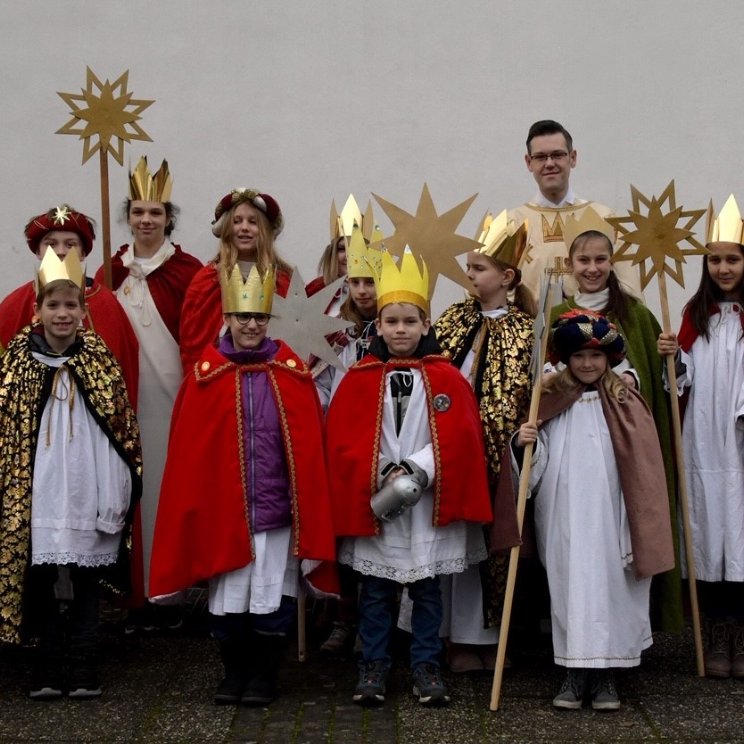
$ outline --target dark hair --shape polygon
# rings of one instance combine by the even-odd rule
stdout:
[[[703,267],[700,282],[697,290],[684,307],[684,312],[688,313],[693,326],[698,334],[709,341],[709,322],[712,311],[717,304],[724,299],[723,293],[711,278],[708,266],[707,257],[703,258]],[[741,281],[737,289],[738,293],[738,302],[744,305],[744,281]],[[740,252],[744,255],[744,246],[739,245]]]
[[[614,319],[622,325],[627,320],[630,306],[628,295],[622,288],[615,272],[611,268],[607,280],[607,286],[609,293],[607,305],[598,312],[606,316],[612,315]],[[614,246],[608,237],[599,231],[589,230],[576,237],[569,249],[569,260],[573,257],[574,253],[586,243],[590,238],[601,238],[605,240],[608,246],[610,256],[614,255]]]
[[[573,149],[573,141],[569,132],[559,123],[553,120],[541,120],[532,124],[529,130],[526,142],[528,156],[531,152],[530,144],[533,138],[540,136],[555,134],[559,133],[564,136],[569,154]]]
[[[177,218],[180,213],[180,208],[172,202],[168,201],[162,203],[165,209],[167,221],[165,228],[165,235],[169,238],[176,226]],[[132,200],[128,198],[124,200],[122,207],[122,214],[125,222],[128,222],[130,214]]]

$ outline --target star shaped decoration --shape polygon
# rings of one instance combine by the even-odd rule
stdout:
[[[70,208],[66,205],[62,205],[55,208],[53,217],[53,221],[55,225],[64,225],[68,219],[71,213]]]
[[[127,89],[129,71],[127,70],[112,83],[107,79],[104,83],[87,67],[86,89],[82,89],[80,94],[58,92],[59,96],[69,105],[72,118],[66,124],[56,131],[57,134],[73,134],[84,140],[83,165],[96,151],[109,152],[119,164],[123,166],[123,153],[124,143],[133,140],[152,141],[138,123],[141,113],[155,101],[150,100],[134,99]],[[90,140],[96,135],[99,137],[95,143]],[[111,141],[117,139],[116,145]]]
[[[286,297],[274,296],[270,329],[271,337],[283,340],[303,359],[308,360],[312,355],[342,371],[344,367],[327,338],[352,326],[354,322],[327,315],[325,311],[344,282],[346,277],[341,277],[310,297],[306,295],[304,282],[298,269],[294,266]]]
[[[456,234],[455,230],[478,194],[475,194],[443,214],[437,214],[428,186],[424,184],[415,216],[373,193],[374,197],[388,216],[396,229],[393,236],[377,243],[371,243],[371,247],[386,249],[392,254],[400,257],[407,244],[413,253],[424,258],[429,272],[429,296],[432,296],[439,274],[443,275],[467,289],[470,283],[465,272],[457,261],[455,257],[482,247],[478,241]]]
[[[694,237],[692,228],[705,213],[705,209],[687,210],[677,206],[673,179],[659,196],[646,197],[631,184],[632,209],[627,216],[605,218],[618,230],[622,245],[614,254],[613,261],[630,260],[640,268],[641,288],[645,289],[652,277],[656,275],[660,277],[665,273],[675,280],[680,286],[684,287],[683,270],[682,266],[686,261],[685,257],[689,255],[703,255],[710,252]],[[683,242],[689,243],[689,248],[680,247]],[[634,244],[638,248],[632,253]],[[650,267],[645,263],[651,261]]]

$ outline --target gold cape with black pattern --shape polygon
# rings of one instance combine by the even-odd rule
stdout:
[[[34,460],[41,418],[49,395],[56,370],[34,358],[29,347],[29,336],[35,327],[28,326],[13,338],[0,362],[0,641],[16,644],[26,640],[22,631],[24,586],[29,565],[31,504]],[[132,475],[132,499],[117,563],[101,572],[102,582],[114,591],[127,591],[129,582],[128,553],[129,535],[133,508],[141,493],[142,460],[138,425],[127,395],[121,369],[106,345],[93,331],[78,332],[81,347],[64,365],[75,382],[88,410],[129,467]]]

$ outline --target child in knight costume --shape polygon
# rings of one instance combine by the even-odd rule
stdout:
[[[515,469],[527,442],[535,442],[529,485],[535,500],[535,522],[538,550],[547,572],[550,591],[554,661],[568,673],[552,704],[558,709],[579,709],[588,695],[595,710],[613,711],[621,707],[611,669],[639,666],[642,651],[653,643],[648,609],[651,576],[671,569],[675,562],[662,456],[653,419],[643,399],[610,369],[624,357],[624,340],[606,318],[579,309],[561,316],[553,326],[553,351],[566,368],[546,382],[537,418],[540,426],[523,423],[514,439]],[[511,478],[501,478],[500,487],[514,486]]]
[[[448,308],[434,325],[439,344],[474,390],[478,403],[486,445],[490,482],[493,489],[499,477],[501,459],[510,435],[525,416],[529,405],[530,387],[529,369],[533,342],[533,318],[535,314],[535,302],[529,291],[521,285],[521,272],[517,267],[528,252],[526,222],[516,225],[504,211],[494,219],[487,217],[480,240],[484,247],[467,255],[467,274],[473,286],[471,297]],[[482,566],[472,566],[462,573],[452,575],[443,587],[445,602],[445,620],[443,634],[449,637],[448,662],[453,672],[471,672],[494,667],[508,563],[504,554],[494,554]],[[506,301],[509,292],[514,292],[514,303]]]
[[[174,408],[171,433],[155,528],[150,578],[152,601],[208,580],[211,633],[218,640],[225,673],[213,699],[216,704],[266,705],[274,700],[286,638],[295,617],[301,572],[325,589],[337,590],[334,566],[312,562],[334,560],[335,551],[322,440],[322,413],[309,369],[285,343],[268,337],[274,290],[274,272],[252,268],[245,281],[237,267],[221,274],[223,318],[229,328],[216,345],[208,344],[182,384]]]
[[[406,248],[399,269],[389,254],[384,253],[377,283],[377,335],[370,345],[369,354],[348,370],[329,407],[327,419],[327,451],[335,527],[339,536],[347,536],[339,550],[339,561],[362,574],[359,607],[359,634],[362,646],[359,680],[352,699],[361,705],[379,705],[384,701],[386,679],[391,665],[390,642],[397,615],[396,597],[404,584],[413,603],[411,657],[415,694],[423,705],[445,705],[450,699],[440,671],[442,606],[438,576],[461,571],[486,557],[481,525],[491,519],[482,433],[476,401],[466,381],[440,352],[429,321],[428,272]]]
[[[85,276],[76,251],[69,251],[63,260],[47,248],[38,275],[35,313],[41,320],[20,332],[10,343],[0,363],[0,516],[0,548],[4,556],[0,570],[0,640],[11,644],[37,640],[29,697],[38,700],[60,698],[65,692],[72,698],[90,698],[102,695],[97,673],[98,611],[101,585],[125,592],[129,587],[128,534],[133,508],[141,492],[141,455],[138,429],[121,370],[105,343],[93,332],[79,328],[85,312]]]

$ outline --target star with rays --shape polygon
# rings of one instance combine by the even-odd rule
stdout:
[[[107,79],[103,84],[90,68],[87,68],[86,88],[81,90],[81,94],[57,92],[59,96],[69,105],[72,118],[55,133],[62,134],[73,134],[84,140],[83,165],[96,151],[109,152],[119,164],[123,166],[123,153],[124,143],[133,140],[152,141],[138,123],[141,113],[155,101],[134,99],[131,92],[127,91],[128,70],[112,83]],[[94,143],[90,140],[96,135],[99,139]],[[111,140],[117,139],[116,146]]]
[[[432,296],[439,274],[443,275],[467,289],[470,285],[467,276],[455,257],[482,247],[478,241],[455,234],[455,230],[478,194],[472,196],[443,214],[438,215],[426,183],[424,184],[415,216],[373,193],[374,197],[390,219],[396,229],[393,236],[377,243],[373,243],[371,247],[384,248],[394,255],[401,256],[406,245],[410,247],[413,253],[423,257],[427,265],[429,273],[429,295]]]
[[[345,370],[327,338],[353,325],[353,322],[327,315],[325,311],[344,282],[346,277],[341,277],[310,297],[306,296],[305,285],[298,269],[294,266],[286,297],[274,296],[270,326],[270,336],[286,342],[301,359],[308,360],[312,355],[340,370]]]
[[[695,237],[692,228],[703,215],[705,210],[686,210],[677,206],[673,179],[659,197],[648,198],[631,184],[632,208],[625,217],[608,217],[607,221],[618,230],[622,245],[614,254],[613,261],[630,260],[640,268],[641,288],[645,289],[651,278],[666,273],[684,288],[682,264],[686,263],[685,257],[689,255],[702,255],[709,252]],[[687,242],[691,248],[681,248],[682,242]],[[638,247],[635,253],[631,252],[633,244]],[[646,264],[647,259],[651,261],[650,269]],[[647,212],[642,213],[643,206]]]

